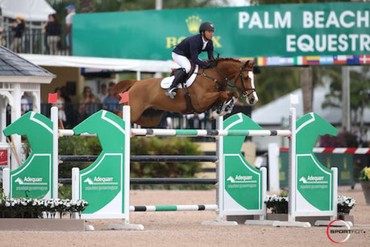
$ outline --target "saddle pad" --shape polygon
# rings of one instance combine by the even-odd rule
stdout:
[[[172,83],[174,79],[174,76],[169,76],[171,77],[166,77],[162,79],[161,84],[161,88],[166,89],[168,89]],[[195,78],[196,78],[199,66],[197,64],[196,66],[193,73],[185,83],[186,87],[190,87],[195,80]],[[178,86],[178,88],[182,88],[182,84],[180,83]]]

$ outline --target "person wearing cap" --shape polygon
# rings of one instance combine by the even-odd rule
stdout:
[[[180,65],[180,69],[176,71],[174,80],[169,88],[166,92],[166,95],[172,99],[176,96],[177,85],[184,80],[186,75],[190,72],[191,68],[191,62],[198,65],[203,68],[210,68],[215,67],[215,63],[213,53],[214,48],[212,40],[215,31],[214,25],[210,22],[205,22],[200,25],[199,30],[199,34],[194,35],[186,38],[178,44],[172,52],[172,57],[175,62]],[[198,56],[202,52],[207,52],[209,61],[200,60]]]
[[[65,17],[66,31],[66,44],[69,55],[72,51],[72,27],[73,17],[75,14],[75,6],[72,4],[69,5],[65,7],[65,9],[67,12],[67,16]]]
[[[22,41],[23,35],[25,28],[25,22],[23,17],[18,15],[12,24],[12,30],[14,34],[13,41],[11,45],[10,49],[17,53],[21,53],[22,51]]]

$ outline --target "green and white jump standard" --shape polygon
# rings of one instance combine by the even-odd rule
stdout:
[[[32,151],[26,162],[13,171],[4,171],[4,192],[7,197],[21,197],[30,188],[28,198],[57,197],[58,167],[58,135],[97,135],[103,150],[96,160],[88,167],[80,171],[74,167],[72,174],[72,186],[73,200],[83,199],[89,203],[82,215],[86,219],[123,219],[122,224],[110,225],[114,229],[143,229],[142,225],[129,225],[129,211],[176,211],[189,210],[193,211],[216,210],[217,216],[213,224],[226,224],[233,225],[237,223],[224,220],[226,216],[238,216],[252,215],[257,220],[247,220],[247,224],[272,224],[278,226],[296,226],[307,227],[311,225],[307,222],[296,222],[296,216],[329,216],[334,220],[337,215],[337,172],[336,168],[328,169],[319,162],[312,151],[318,136],[327,134],[336,135],[338,131],[323,119],[314,113],[306,114],[296,122],[296,112],[294,100],[292,100],[290,111],[290,130],[266,130],[241,113],[231,116],[224,121],[219,118],[217,130],[178,130],[156,129],[131,129],[129,106],[124,106],[124,120],[109,111],[102,110],[92,115],[72,130],[57,130],[58,122],[57,106],[52,107],[52,121],[37,113],[29,112],[3,130],[6,136],[13,134],[27,135]],[[130,139],[134,136],[207,136],[216,137],[217,147],[217,205],[179,205],[129,206],[130,172]],[[259,170],[247,162],[241,152],[241,148],[246,136],[290,136],[289,193],[289,216],[287,222],[276,221],[271,222],[265,221],[266,211],[264,201],[266,194],[266,170],[263,168]]]

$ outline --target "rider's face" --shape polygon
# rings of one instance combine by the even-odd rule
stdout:
[[[205,38],[209,40],[212,40],[214,33],[214,31],[205,31],[204,34]]]

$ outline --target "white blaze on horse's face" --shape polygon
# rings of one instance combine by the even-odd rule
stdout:
[[[252,93],[247,95],[246,100],[248,104],[253,105],[257,103],[258,102],[258,98],[257,94],[255,90],[254,89]],[[253,89],[255,88],[254,81],[254,73],[251,71],[248,72],[248,77],[249,77],[251,81],[251,85],[250,85]]]

